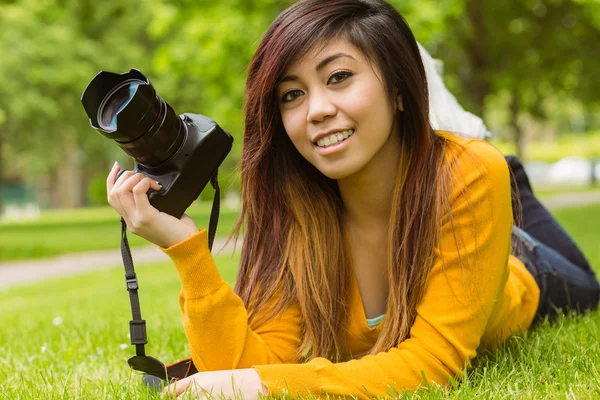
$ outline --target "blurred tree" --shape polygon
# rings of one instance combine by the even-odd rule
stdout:
[[[181,0],[166,2],[156,1],[152,9],[153,19],[148,28],[150,36],[160,42],[153,58],[154,76],[164,89],[165,96],[170,95],[168,100],[178,112],[192,112],[208,115],[234,136],[234,148],[231,155],[225,162],[222,169],[231,171],[238,161],[242,142],[244,87],[247,67],[263,33],[272,21],[290,2],[283,3],[277,0],[227,0],[218,2],[208,1],[193,2]]]
[[[242,144],[244,85],[247,66],[262,34],[277,14],[293,2],[288,0],[223,0],[219,2],[204,0],[127,0],[99,2],[90,0],[0,0],[0,75],[4,79],[0,88],[0,176],[21,176],[29,183],[46,186],[50,195],[46,204],[54,206],[70,206],[80,204],[86,196],[99,200],[102,192],[86,188],[92,184],[98,186],[114,159],[126,164],[128,157],[113,143],[91,129],[79,100],[86,83],[100,70],[123,72],[135,67],[143,71],[153,83],[157,91],[178,113],[189,112],[206,114],[235,136],[234,149],[222,169],[227,181],[238,182],[233,173]],[[519,141],[522,125],[517,117],[526,114],[542,119],[570,118],[573,113],[564,111],[565,118],[552,111],[563,102],[581,105],[584,129],[598,125],[599,51],[600,12],[597,0],[509,0],[501,2],[486,0],[390,0],[408,20],[418,40],[446,64],[446,83],[469,110],[482,115],[486,106],[505,107],[510,116],[509,121]],[[505,105],[493,100],[500,97],[508,99]]]
[[[0,87],[0,108],[6,112],[6,123],[0,127],[1,136],[5,138],[11,170],[25,176],[32,183],[39,183],[42,177],[50,189],[49,205],[67,207],[80,205],[89,171],[104,167],[109,154],[114,154],[114,146],[108,140],[99,140],[90,128],[79,99],[86,84],[100,69],[121,70],[123,65],[144,64],[145,44],[144,40],[145,22],[150,16],[138,2],[105,3],[101,6],[91,0],[22,0],[0,5],[0,47],[3,51],[0,73],[4,82]]]
[[[11,169],[38,185],[45,184],[50,190],[49,205],[64,207],[80,204],[88,183],[100,174],[106,174],[109,158],[128,159],[117,146],[91,130],[79,99],[86,84],[100,70],[123,72],[134,66],[147,75],[160,95],[179,113],[188,112],[202,113],[214,119],[236,137],[234,152],[226,164],[231,170],[236,163],[241,141],[243,92],[246,67],[262,32],[284,5],[274,0],[227,0],[220,3],[159,0],[105,2],[101,4],[90,0],[18,0],[8,3],[0,3],[0,48],[6,49],[0,71],[7,84],[0,87],[0,109],[6,112],[6,123],[0,127],[0,138],[9,138],[6,144]]]
[[[468,106],[477,113],[482,114],[488,96],[507,92],[510,98],[508,110],[510,117],[509,123],[513,131],[519,155],[523,156],[523,133],[518,117],[526,113],[539,120],[550,117],[545,107],[545,100],[558,97],[576,99],[590,110],[598,106],[597,92],[600,85],[599,75],[594,72],[600,70],[600,8],[595,0],[509,0],[500,2],[488,0],[466,0],[463,14],[447,14],[447,34],[436,55],[444,60],[453,74],[457,76],[463,90],[456,90]]]

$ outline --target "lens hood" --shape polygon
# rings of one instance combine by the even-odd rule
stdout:
[[[92,127],[108,139],[115,140],[122,149],[139,163],[149,165],[157,165],[171,158],[181,146],[185,135],[185,128],[180,119],[171,107],[158,95],[149,80],[138,69],[131,69],[128,73],[118,74],[106,71],[102,71],[93,78],[84,90],[81,100]]]
[[[105,71],[100,71],[89,83],[84,90],[81,99],[84,108],[89,118],[91,126],[95,129],[103,133],[111,134],[111,131],[102,127],[98,117],[103,105],[113,92],[127,83],[136,82],[142,83],[151,86],[149,81],[139,70],[132,68],[129,72],[121,74]],[[104,135],[111,139],[115,139],[115,137],[110,135]]]

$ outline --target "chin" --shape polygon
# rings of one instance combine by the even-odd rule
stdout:
[[[355,166],[343,166],[345,167],[333,168],[318,168],[321,173],[327,177],[334,180],[340,180],[348,178],[357,173],[361,169]]]

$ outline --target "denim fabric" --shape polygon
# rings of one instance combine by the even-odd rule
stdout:
[[[556,315],[558,311],[574,310],[580,312],[596,308],[600,299],[600,286],[593,272],[582,268],[572,263],[556,251],[538,241],[519,228],[513,226],[512,238],[513,252],[524,264],[535,280],[540,290],[540,300],[534,321],[534,323],[547,316],[552,317]]]
[[[522,229],[513,226],[512,239],[513,253],[522,261],[535,280],[540,290],[540,301],[534,322],[546,316],[555,316],[558,310],[573,310],[581,312],[594,308],[598,305],[600,294],[600,285],[588,261],[573,240],[535,196],[521,162],[513,155],[506,158],[512,174],[511,184],[513,193],[513,215],[522,217]]]
[[[521,220],[519,226],[533,238],[551,248],[576,265],[585,270],[592,270],[586,258],[573,240],[544,206],[539,201],[535,196],[527,175],[520,161],[515,156],[507,156],[506,159],[512,173],[511,186],[513,194],[512,204],[513,214],[517,220],[521,216]]]

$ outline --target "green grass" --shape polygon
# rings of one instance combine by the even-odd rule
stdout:
[[[128,343],[129,299],[124,287],[122,267],[109,269],[74,277],[7,289],[0,291],[0,399],[157,399],[156,395],[149,392],[140,384],[139,377],[128,369],[126,359],[135,353],[132,346],[119,347]],[[479,356],[464,380],[453,389],[434,388],[430,391],[416,394],[413,398],[434,399],[521,399],[572,398],[587,399],[600,398],[600,311],[583,316],[562,317],[551,323],[544,323],[492,351]],[[148,354],[168,362],[187,357],[186,341],[182,328],[177,302],[179,283],[174,267],[169,263],[138,266],[143,317],[148,321]],[[555,214],[582,247],[596,269],[600,272],[600,205],[576,209],[567,209]],[[234,281],[238,257],[218,256],[216,261],[224,278],[230,283]],[[53,325],[53,319],[62,317],[61,325]]]
[[[118,214],[112,208],[108,207],[87,208],[68,210],[54,210],[44,211],[39,220],[29,222],[0,224],[0,261],[40,258],[68,253],[118,248],[120,241],[120,231],[121,227]],[[196,202],[189,208],[188,213],[200,228],[207,228],[212,204],[208,202],[200,203]],[[235,224],[238,212],[223,208],[220,214],[217,235],[225,236],[229,234]],[[129,233],[128,237],[131,248],[149,244],[146,240]]]
[[[543,161],[551,163],[555,162],[567,156],[581,156],[589,159],[600,158],[600,131],[594,131],[583,134],[574,133],[562,135],[551,142],[542,142],[538,141],[529,143],[525,149],[525,159],[530,160]],[[502,140],[493,137],[489,140],[493,144],[505,154],[516,154],[516,149],[514,142]]]
[[[71,210],[48,210],[43,212],[39,220],[29,222],[0,224],[0,261],[6,261],[41,258],[76,252],[91,251],[118,248],[120,241],[120,225],[117,213],[111,207],[84,208]],[[600,193],[600,186],[565,187],[535,187],[536,195],[543,199],[569,192],[583,193],[594,192]],[[197,203],[190,207],[188,213],[196,222],[200,228],[207,228],[212,203],[207,202]],[[227,236],[232,230],[238,215],[238,211],[223,208],[221,212],[217,232],[218,236]],[[128,235],[131,248],[150,244],[147,241],[133,234]]]
[[[534,187],[534,191],[536,196],[543,200],[544,199],[557,196],[568,193],[596,193],[600,194],[600,184],[594,186],[590,185],[566,186],[562,185],[542,186],[538,186]]]

